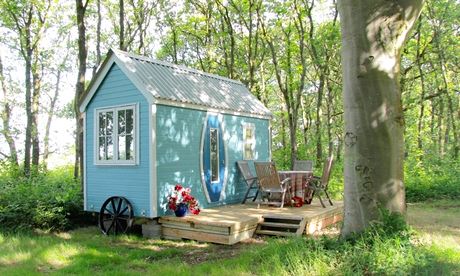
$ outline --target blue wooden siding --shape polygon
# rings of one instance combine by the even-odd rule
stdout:
[[[157,105],[156,121],[157,153],[157,166],[158,204],[159,216],[170,213],[167,209],[167,196],[176,183],[192,189],[192,193],[204,208],[224,204],[240,202],[246,190],[246,184],[241,181],[235,162],[243,158],[243,147],[242,134],[243,123],[254,123],[256,130],[256,160],[269,160],[269,124],[268,120],[228,115],[223,115],[223,139],[227,147],[227,158],[228,180],[225,191],[225,200],[217,203],[208,203],[204,193],[201,180],[200,159],[200,148],[202,132],[206,117],[206,112],[194,110],[161,105]]]
[[[95,95],[87,107],[86,112],[86,187],[87,211],[99,211],[101,206],[106,199],[111,196],[124,196],[133,204],[135,216],[145,216],[150,217],[150,202],[149,198],[150,192],[149,167],[149,141],[148,128],[149,105],[145,98],[124,74],[117,65],[113,65],[106,77],[99,87]],[[125,104],[137,104],[139,109],[138,114],[139,137],[140,139],[138,152],[140,156],[138,165],[95,165],[94,149],[95,139],[94,135],[95,113],[96,108],[110,107]]]

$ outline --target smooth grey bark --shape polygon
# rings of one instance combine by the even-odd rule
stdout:
[[[379,220],[379,208],[385,208],[392,212],[406,213],[403,171],[404,143],[403,137],[404,121],[398,77],[401,51],[410,31],[419,15],[424,1],[416,0],[387,1],[383,0],[369,1],[365,0],[340,0],[338,6],[341,19],[342,43],[342,61],[345,132],[344,138],[345,152],[344,177],[345,181],[344,196],[344,223],[342,229],[342,236],[346,236],[354,232],[362,232],[372,220]]]
[[[32,79],[33,86],[32,95],[32,111],[31,109],[32,121],[31,137],[32,145],[32,170],[34,174],[38,173],[38,169],[40,154],[40,146],[38,124],[38,119],[40,102],[41,85],[41,81],[43,74],[43,66],[41,63],[39,55],[41,55],[36,47],[33,54]]]
[[[10,94],[6,84],[5,77],[3,69],[3,64],[1,54],[0,55],[0,84],[3,96],[3,102],[1,103],[2,109],[1,113],[2,123],[3,128],[1,131],[9,147],[10,154],[8,158],[12,164],[16,167],[18,166],[18,158],[16,146],[15,141],[11,132],[10,121],[11,123],[11,107],[9,102]]]
[[[50,96],[50,105],[47,114],[47,120],[45,130],[44,142],[43,163],[43,164],[46,170],[48,164],[47,164],[50,152],[49,140],[52,121],[56,112],[56,104],[59,97],[61,78],[61,69],[67,61],[68,55],[64,58],[62,65],[57,68],[56,76],[56,80],[54,94],[53,96]]]

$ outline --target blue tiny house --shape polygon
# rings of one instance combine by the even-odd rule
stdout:
[[[84,124],[84,210],[98,213],[105,201],[112,196],[123,197],[131,203],[133,215],[137,217],[155,218],[167,214],[167,197],[176,183],[191,188],[192,195],[196,197],[203,208],[241,202],[247,187],[240,178],[235,162],[239,160],[271,160],[270,121],[271,113],[241,82],[116,50],[111,50],[90,84],[80,103]]]

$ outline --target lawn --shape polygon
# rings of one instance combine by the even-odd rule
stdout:
[[[371,234],[371,239],[365,237],[351,242],[339,242],[334,235],[334,229],[328,231],[328,237],[285,239],[256,238],[233,246],[227,246],[186,241],[149,240],[135,235],[128,235],[117,237],[108,237],[101,235],[96,227],[81,228],[73,231],[58,233],[26,233],[18,234],[0,233],[0,275],[28,275],[50,273],[66,275],[70,274],[97,275],[137,275],[141,274],[170,275],[176,274],[191,275],[270,275],[274,274],[287,275],[296,274],[300,275],[393,274],[458,275],[460,271],[460,204],[455,201],[437,201],[439,202],[410,204],[408,210],[408,221],[416,231],[407,241],[399,236],[391,237],[383,236],[377,232]]]

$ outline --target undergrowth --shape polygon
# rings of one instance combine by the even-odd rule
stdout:
[[[73,178],[72,167],[68,166],[41,173],[29,178],[23,177],[21,171],[3,170],[0,175],[0,228],[11,230],[22,230],[39,228],[45,230],[63,230],[68,229],[81,222],[85,216],[82,210],[82,194],[80,181]]]
[[[417,234],[405,223],[404,218],[399,215],[383,212],[381,222],[371,224],[369,228],[363,233],[354,235],[345,239],[339,239],[325,236],[318,238],[277,239],[258,253],[256,263],[260,262],[264,264],[262,274],[269,275],[279,274],[284,275],[383,275],[411,275],[415,274],[432,275],[441,275],[450,274],[454,271],[459,271],[460,265],[457,261],[445,260],[446,253],[444,249],[428,248],[417,243]],[[455,256],[459,256],[458,251]]]
[[[406,160],[405,165],[405,174],[406,198],[408,202],[414,202],[430,200],[453,199],[460,199],[460,161],[453,159],[443,159],[431,158],[426,155],[424,159],[414,158]]]

